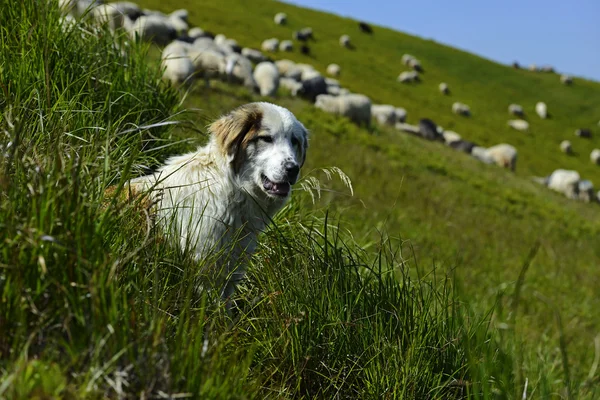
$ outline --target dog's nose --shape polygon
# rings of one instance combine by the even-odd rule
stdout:
[[[284,165],[288,179],[290,182],[294,183],[297,179],[299,172],[300,168],[298,164],[297,163],[288,161]]]

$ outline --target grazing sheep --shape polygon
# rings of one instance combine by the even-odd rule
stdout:
[[[420,61],[414,58],[409,60],[408,65],[411,68],[416,71],[421,72],[423,71]]]
[[[276,38],[269,38],[271,39],[267,39],[262,42],[261,47],[262,51],[272,52],[276,52],[278,49],[279,44],[279,40]]]
[[[251,61],[258,64],[258,63],[263,62],[268,60],[268,56],[267,58],[263,53],[258,50],[250,48],[245,47],[241,49],[241,54],[246,57]]]
[[[98,6],[102,3],[100,0],[59,0],[58,4],[61,10],[65,15],[69,15],[69,14],[73,17],[78,18],[82,17],[87,11],[92,9]]]
[[[395,128],[398,130],[416,135],[418,135],[420,130],[419,131],[419,126],[417,126],[401,122],[397,122],[399,123],[396,123]]]
[[[372,34],[373,32],[372,27],[368,24],[364,22],[359,22],[359,29],[363,32],[368,34]]]
[[[586,203],[595,202],[597,200],[594,192],[594,188],[593,183],[589,180],[580,180],[577,185],[577,199]]]
[[[142,13],[141,9],[134,3],[128,2],[114,2],[116,3],[101,4],[91,9],[91,13],[94,20],[99,24],[107,24],[110,29],[115,30],[124,27],[126,24],[127,19],[134,21],[138,20]]]
[[[227,81],[243,85],[252,90],[256,90],[258,87],[254,79],[252,65],[249,59],[237,53],[226,55],[225,62],[225,69],[222,64],[220,72],[222,77]]]
[[[220,77],[221,72],[226,64],[225,56],[223,54],[216,50],[208,48],[199,48],[194,45],[189,49],[188,54],[194,66],[198,77],[204,78],[206,86],[210,85],[208,80]]]
[[[298,92],[302,89],[302,84],[296,80],[295,80],[291,78],[284,77],[280,77],[279,84],[279,86],[289,91],[290,91],[291,95],[293,96],[297,96]]]
[[[205,35],[205,31],[198,27],[194,27],[190,29],[189,28],[187,35],[194,40],[195,40],[202,37],[206,37]]]
[[[275,64],[271,62],[262,62],[255,66],[253,75],[255,81],[258,86],[261,96],[274,96],[276,93],[279,86],[280,77],[279,72]]]
[[[510,104],[508,108],[508,110],[509,114],[517,116],[524,116],[524,111],[522,106],[517,104]]]
[[[541,72],[550,73],[554,73],[555,70],[554,69],[552,66],[543,66],[538,70]]]
[[[529,127],[529,123],[527,121],[520,119],[516,119],[518,120],[510,120],[508,121],[508,125],[512,128],[519,131],[527,131]]]
[[[344,34],[339,38],[339,42],[340,46],[347,48],[349,48],[351,47],[351,43],[349,35]]]
[[[338,77],[341,71],[341,70],[340,66],[337,64],[333,63],[328,65],[326,71],[328,75]]]
[[[465,104],[459,102],[455,102],[452,106],[452,112],[458,115],[469,116],[471,115],[470,108],[470,107]]]
[[[324,94],[317,96],[315,106],[318,108],[330,113],[347,117],[357,124],[364,124],[369,127],[371,116],[371,102],[368,97],[360,94],[350,94],[336,97]]]
[[[545,103],[543,102],[538,102],[535,107],[535,110],[539,117],[543,119],[546,119],[548,115],[547,111],[547,107]]]
[[[417,82],[419,79],[419,75],[417,71],[404,71],[398,76],[397,80],[402,83],[406,83]]]
[[[409,54],[404,54],[401,60],[404,65],[409,66],[411,60],[417,59],[415,57]]]
[[[498,144],[487,149],[488,154],[494,161],[498,165],[504,168],[509,168],[513,171],[515,171],[517,158],[517,151],[515,147],[511,145],[507,144]]]
[[[302,44],[300,47],[300,52],[305,55],[310,55],[310,47],[305,44]]]
[[[586,138],[591,138],[591,131],[588,129],[578,129],[575,131],[575,135],[579,137]]]
[[[289,52],[293,51],[293,45],[292,41],[288,40],[284,40],[280,42],[279,46],[279,50],[285,52]]]
[[[373,104],[371,107],[371,113],[372,117],[376,120],[378,124],[383,125],[387,125],[394,126],[396,122],[396,111],[394,105],[387,105]]]
[[[563,140],[560,144],[560,148],[563,153],[568,154],[572,154],[572,146],[571,142],[567,140]]]
[[[318,71],[311,65],[309,64],[299,63],[295,66],[301,71],[301,75],[300,80],[304,81],[321,76],[320,72]]]
[[[188,55],[189,43],[175,41],[164,48],[162,55],[161,66],[163,69],[163,79],[169,80],[172,84],[191,83],[191,79],[190,79],[195,71],[195,67]]]
[[[471,149],[471,155],[478,160],[486,164],[494,164],[495,162],[494,158],[489,154],[486,148],[474,145]]]
[[[474,147],[476,147],[475,143],[468,141],[460,139],[461,140],[456,140],[449,143],[448,144],[450,147],[456,150],[464,152],[464,153],[471,154]]]
[[[441,132],[445,143],[449,145],[449,144],[453,142],[462,140],[462,137],[457,133],[453,131],[447,131],[445,130]]]
[[[296,68],[296,64],[295,62],[288,59],[283,59],[279,60],[276,60],[275,63],[278,69],[280,74],[283,76],[287,76],[288,71],[292,70],[292,69]]]
[[[279,12],[281,13],[277,13],[274,17],[274,20],[275,24],[280,25],[286,25],[287,23],[287,16],[285,13]]]
[[[237,53],[241,53],[241,47],[235,39],[231,39],[222,34],[215,35],[214,43],[222,52],[226,54]]]
[[[596,149],[598,148],[595,149],[594,148],[590,154],[590,159],[593,164],[600,165],[600,149]]]
[[[323,76],[315,76],[315,77],[302,81],[302,85],[301,89],[297,93],[297,95],[310,101],[314,103],[318,95],[327,94],[327,85]]]
[[[429,119],[426,118],[419,121],[419,132],[420,136],[428,140],[434,140],[443,141],[443,136],[439,133],[438,127],[436,123]]]
[[[571,85],[573,82],[573,78],[569,75],[564,74],[560,76],[560,82],[566,85]]]
[[[448,83],[443,82],[439,84],[439,89],[441,93],[446,95],[449,94],[449,88],[447,84]]]
[[[406,109],[402,108],[396,108],[395,110],[396,116],[396,120],[399,122],[405,122],[405,121],[407,117],[407,113]]]
[[[308,39],[313,39],[313,32],[312,28],[308,27],[304,28],[303,28],[298,31],[293,32],[293,39],[304,42],[310,40]]]
[[[134,22],[130,32],[129,32],[132,38],[139,38],[139,40],[152,42],[161,45],[166,45],[175,39],[178,35],[176,29],[168,18],[160,15],[143,15]]]
[[[512,67],[515,69],[519,69],[521,68],[519,63],[515,61],[515,62],[512,63]]]
[[[571,170],[557,169],[549,176],[543,179],[543,183],[549,188],[563,194],[567,197],[573,199],[577,199],[578,196],[580,176],[577,171]]]

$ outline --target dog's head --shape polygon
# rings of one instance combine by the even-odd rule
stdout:
[[[300,169],[304,163],[307,147],[307,131],[289,110],[270,103],[261,102],[247,104],[236,109],[213,123],[210,128],[213,139],[227,160],[241,187],[250,193],[276,201],[287,200],[292,186],[297,181]]]

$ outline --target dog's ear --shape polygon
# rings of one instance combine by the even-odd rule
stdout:
[[[233,166],[235,172],[238,172],[243,162],[243,154],[249,142],[257,135],[260,130],[263,115],[262,111],[258,105],[251,103],[238,108],[211,124],[209,130],[214,137],[223,154]]]
[[[304,129],[301,142],[300,143],[300,158],[299,156],[300,162],[300,167],[302,167],[305,161],[308,147],[308,130]]]

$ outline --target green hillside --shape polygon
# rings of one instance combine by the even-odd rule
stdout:
[[[444,146],[377,125],[365,130],[281,92],[276,99],[263,99],[241,88],[214,81],[209,90],[199,83],[189,92],[177,92],[158,82],[157,49],[133,48],[125,68],[107,33],[64,35],[57,24],[58,14],[30,0],[19,3],[0,0],[2,54],[8,58],[1,71],[0,126],[2,155],[0,159],[0,236],[6,238],[0,248],[0,398],[330,398],[521,398],[526,383],[528,398],[598,398],[600,349],[600,205],[573,202],[530,181],[531,175],[546,175],[556,168],[573,168],[600,186],[600,168],[589,163],[590,150],[600,146],[600,84],[576,78],[573,87],[562,86],[557,75],[517,70],[436,43],[378,27],[372,36],[360,33],[355,21],[272,1],[140,1],[142,6],[167,12],[183,7],[189,10],[191,24],[236,39],[241,45],[256,47],[267,37],[290,38],[293,30],[310,25],[316,33],[310,56],[279,52],[275,57],[310,63],[322,71],[332,61],[342,66],[341,85],[374,100],[407,108],[409,123],[426,117],[484,146],[505,142],[518,147],[517,173],[484,164]],[[315,202],[301,189],[262,238],[246,283],[239,291],[237,314],[229,315],[206,291],[198,293],[193,285],[201,268],[188,256],[154,238],[133,207],[121,207],[105,198],[104,190],[175,154],[205,142],[205,124],[233,107],[255,100],[271,101],[291,109],[312,133],[304,177],[318,177],[324,188]],[[425,70],[420,84],[404,85],[396,82],[404,52],[419,57]],[[527,134],[507,128],[509,103],[524,105],[531,127]],[[339,166],[352,180],[353,193],[338,179],[329,180],[322,168]],[[470,104],[473,116],[467,119],[450,113],[454,100]],[[552,119],[540,120],[532,108],[540,100],[547,102]],[[557,147],[562,139],[572,140],[575,154],[567,157]],[[572,132],[581,126],[593,129],[593,139],[578,139]],[[356,50],[341,49],[337,38],[349,33]],[[273,14],[287,12],[288,26],[274,25]],[[442,96],[436,88],[442,80],[450,84],[451,96]],[[175,119],[184,122],[174,126],[162,123]]]

